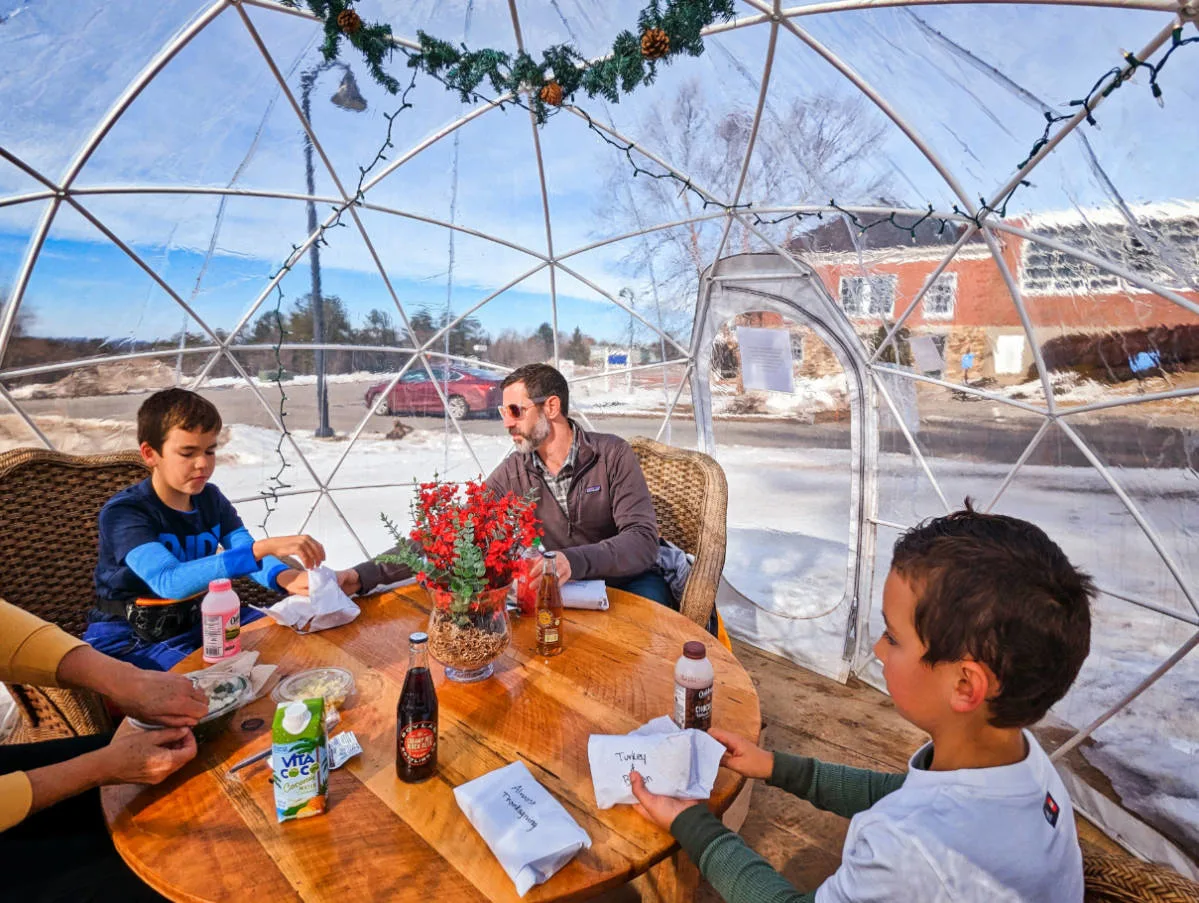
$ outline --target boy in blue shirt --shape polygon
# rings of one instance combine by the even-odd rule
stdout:
[[[95,573],[96,601],[83,639],[101,652],[148,669],[168,670],[201,645],[198,607],[211,579],[249,576],[264,587],[286,593],[307,593],[307,572],[286,565],[278,556],[295,556],[307,569],[319,565],[326,556],[319,542],[307,535],[273,537],[254,541],[232,505],[209,480],[215,467],[215,450],[222,422],[215,405],[194,392],[176,388],[156,392],[139,407],[137,436],[142,457],[151,469],[151,477],[112,496],[99,514],[99,558]],[[243,623],[258,619],[260,612],[243,609]]]

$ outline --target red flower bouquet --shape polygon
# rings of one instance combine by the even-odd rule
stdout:
[[[406,539],[386,516],[381,517],[398,544],[398,556],[380,556],[380,560],[407,564],[429,591],[437,607],[448,612],[459,626],[466,626],[466,615],[477,610],[491,592],[508,589],[523,552],[541,533],[535,513],[535,498],[510,493],[499,497],[481,479],[461,485],[436,481],[421,484],[412,505],[413,527]]]

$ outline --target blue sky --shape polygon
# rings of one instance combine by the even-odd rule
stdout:
[[[988,64],[1060,111],[1130,48],[1138,47],[1169,20],[1163,14],[1107,9],[997,5],[862,11],[794,20],[873,85],[927,141],[972,197],[990,193],[1010,175],[1044,125],[1037,105],[985,72]],[[235,12],[226,10],[174,59],[121,117],[83,169],[75,185],[227,186],[293,192],[305,190],[298,122]],[[38,0],[0,26],[0,145],[56,180],[91,130],[154,52],[208,3],[182,0],[146,7],[132,0],[95,4]],[[1199,198],[1199,167],[1193,166],[1195,113],[1199,111],[1199,49],[1183,48],[1162,74],[1166,108],[1152,103],[1144,75],[1112,96],[1087,134],[1103,172],[1096,172],[1080,141],[1071,138],[1034,173],[1009,210],[1015,214],[1111,203],[1108,179],[1130,203]],[[457,153],[446,139],[413,158],[370,193],[371,202],[420,216],[448,220],[456,171],[455,221],[543,254],[548,240],[528,115],[511,109],[485,114],[460,131]],[[23,302],[38,333],[157,337],[177,331],[182,314],[77,213],[57,216]],[[238,198],[228,202],[215,254],[197,295],[196,306],[215,327],[236,323],[305,228],[302,203]],[[664,68],[656,83],[613,107],[587,100],[587,111],[637,138],[671,112],[665,106],[688,79],[698,80],[711,116],[754,110],[770,29],[757,25],[708,39],[708,53]],[[633,178],[618,153],[566,113],[539,131],[555,252],[580,247],[607,233],[598,215],[611,199],[614,178]],[[87,208],[133,247],[185,298],[190,297],[218,215],[212,196],[89,196]],[[406,307],[445,305],[448,241],[444,228],[371,212],[363,220]],[[325,74],[313,95],[315,129],[333,168],[348,186],[377,147],[394,101],[373,84],[351,54],[369,109],[357,115],[327,105],[339,74]],[[596,54],[635,19],[640,2],[619,0],[600,6],[564,0],[560,4],[518,3],[526,42],[536,48],[575,36],[585,53]],[[462,34],[465,2],[364,2],[363,15],[385,18],[403,35],[421,29],[454,40],[512,49],[506,1],[477,0],[469,36]],[[959,200],[897,127],[875,112],[883,137],[857,165],[888,183],[890,195],[906,205],[948,208]],[[779,38],[765,115],[781,115],[794,98],[855,95],[843,76],[785,31]],[[338,229],[322,263],[326,294],[341,295],[356,316],[393,305],[359,237]],[[536,258],[461,234],[457,240],[452,309],[457,313],[532,266]],[[318,28],[303,19],[253,8],[249,15],[294,91],[301,71],[317,62]],[[564,274],[558,284],[560,326],[607,339],[627,334],[628,315]],[[394,158],[468,109],[439,85],[424,79],[397,125]],[[481,310],[478,316],[494,337],[503,327],[526,331],[551,318],[544,272]],[[0,287],[12,284],[43,204],[0,205]],[[650,288],[618,263],[624,246],[573,257],[569,265],[613,295],[627,285],[648,305]],[[0,201],[37,185],[0,160]],[[752,197],[755,202],[823,203],[828,200],[819,184],[805,197]],[[749,182],[768,182],[780,161],[754,157]],[[283,284],[289,301],[309,291],[305,265]],[[661,222],[682,214],[681,198],[669,209],[642,210],[646,222]],[[333,195],[333,180],[318,160],[316,194]],[[688,170],[688,147],[703,147],[702,134],[670,160]],[[836,198],[843,203],[877,201],[876,197]],[[969,49],[973,63],[947,42]]]

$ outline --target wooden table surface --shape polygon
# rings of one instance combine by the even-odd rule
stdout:
[[[760,725],[759,701],[749,676],[733,656],[693,622],[649,600],[610,589],[610,611],[566,611],[566,652],[550,660],[537,657],[532,618],[514,620],[512,643],[487,681],[464,685],[446,681],[441,666],[430,660],[440,705],[438,774],[421,785],[402,784],[395,772],[395,708],[407,667],[407,635],[426,626],[429,604],[423,590],[411,586],[362,600],[362,614],[350,625],[305,636],[261,620],[243,631],[243,648],[260,651],[259,663],[278,664],[283,675],[318,666],[340,666],[354,673],[358,695],[347,701],[339,730],[353,730],[365,751],[330,775],[327,814],[278,824],[265,761],[228,775],[229,765],[268,747],[275,703],[267,696],[240,710],[227,732],[203,745],[196,760],[157,787],[116,786],[102,789],[103,808],[117,849],[142,880],[175,901],[260,900],[517,900],[514,885],[456,805],[452,788],[520,758],[590,835],[593,845],[523,900],[584,900],[638,876],[676,851],[674,840],[624,804],[603,811],[596,809],[587,754],[588,735],[625,733],[673,708],[673,667],[686,640],[704,640],[716,672],[713,724],[757,739]],[[726,809],[745,779],[721,768],[710,804],[718,814]],[[188,672],[204,666],[198,651],[175,669]],[[246,731],[241,725],[256,716],[264,726]]]

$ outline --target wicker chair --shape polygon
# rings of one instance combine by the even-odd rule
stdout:
[[[725,561],[726,547],[727,483],[721,465],[703,453],[674,448],[643,437],[634,437],[630,443],[638,457],[652,497],[661,536],[696,557],[680,606],[681,613],[702,626],[707,625],[715,600]]]
[[[1104,851],[1084,841],[1082,845],[1085,886],[1085,903],[1199,903],[1199,885],[1163,865],[1141,861],[1127,854],[1115,854]]]
[[[40,449],[18,449],[0,454],[0,522],[6,525],[4,540],[0,545],[0,597],[76,635],[81,637],[87,625],[86,615],[94,597],[93,574],[97,559],[99,509],[114,493],[145,478],[149,473],[137,451],[91,456],[76,456]],[[112,728],[106,708],[96,693],[13,684],[10,688],[24,719],[13,740],[22,742],[92,734]],[[235,587],[243,600],[262,605],[275,601],[279,596],[248,580],[238,580]]]

